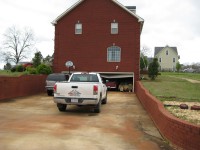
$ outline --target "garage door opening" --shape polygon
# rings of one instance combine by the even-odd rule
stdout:
[[[130,92],[134,92],[134,78],[133,73],[131,74],[102,74],[101,72],[101,76],[109,91],[113,91]]]

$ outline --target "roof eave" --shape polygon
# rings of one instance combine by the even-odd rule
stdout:
[[[52,22],[51,21],[52,25],[56,25],[58,21],[68,13],[71,11],[81,3],[85,0],[80,0],[77,2],[65,11],[60,15],[53,21]]]
[[[176,53],[177,53],[178,56],[178,52],[177,47],[171,47],[167,45],[168,46],[162,47],[155,47],[154,54],[154,56],[158,55],[158,54],[166,48],[167,48],[167,47],[171,49]]]
[[[125,10],[130,14],[138,19],[138,22],[144,22],[144,19],[140,17],[134,13],[132,12],[123,5],[117,1],[116,0],[112,0],[112,1],[123,9]]]
[[[138,22],[142,23],[141,24],[141,31],[142,33],[142,28],[144,23],[144,19],[140,17],[134,13],[132,12],[123,5],[117,1],[116,0],[112,0],[113,2],[126,11],[130,14],[138,19]],[[71,11],[77,6],[85,0],[79,0],[78,2],[73,5],[68,9],[65,11],[55,19],[55,20],[51,22],[53,24],[51,25],[56,25],[59,20],[64,16]]]
[[[130,14],[138,19],[139,20],[137,21],[141,23],[140,33],[142,33],[142,31],[144,23],[144,19],[139,16],[136,14],[132,12],[127,8],[123,5],[117,1],[116,0],[112,0],[113,2],[126,11]]]

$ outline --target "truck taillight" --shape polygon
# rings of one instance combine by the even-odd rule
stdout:
[[[98,85],[94,85],[93,88],[93,95],[98,95]]]
[[[53,90],[54,88],[54,93],[58,92],[57,91],[57,85],[55,83]]]

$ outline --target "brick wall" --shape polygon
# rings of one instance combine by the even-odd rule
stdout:
[[[154,97],[144,88],[142,84],[138,81],[136,84],[136,94],[139,99],[146,110],[149,114],[152,119],[162,135],[172,143],[177,146],[187,150],[196,150],[200,148],[200,126],[196,126],[179,119],[173,116],[167,111],[165,109],[162,103]]]
[[[25,76],[15,77],[7,77],[1,76],[0,79],[0,100],[5,99],[13,98],[18,97],[31,95],[36,94],[41,92],[45,92],[45,84],[46,76],[44,75],[23,75]]]

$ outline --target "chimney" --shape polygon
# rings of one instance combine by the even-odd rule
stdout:
[[[127,9],[134,13],[136,13],[136,6],[125,6]]]

